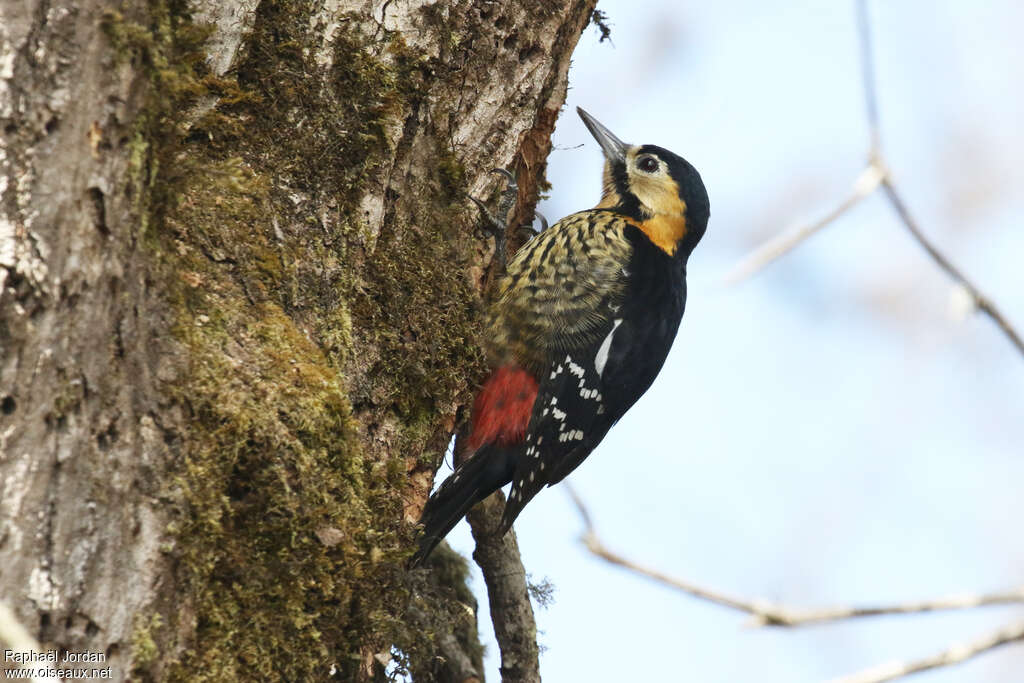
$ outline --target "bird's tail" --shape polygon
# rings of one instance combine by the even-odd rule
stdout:
[[[412,567],[420,566],[433,550],[472,507],[511,480],[515,465],[513,449],[484,446],[459,466],[441,485],[425,505],[420,522],[425,529],[419,540],[419,547],[410,562]]]

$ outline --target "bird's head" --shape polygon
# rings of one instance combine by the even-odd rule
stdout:
[[[688,161],[670,151],[654,145],[628,145],[620,140],[604,126],[581,108],[576,108],[579,115],[601,147],[605,157],[602,198],[597,207],[610,209],[620,213],[645,233],[652,242],[669,254],[685,261],[704,233],[709,216],[709,201],[706,189],[698,172]]]

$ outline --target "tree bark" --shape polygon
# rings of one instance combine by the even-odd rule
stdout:
[[[429,585],[404,570],[415,522],[444,449],[483,370],[478,341],[481,294],[494,243],[479,233],[467,193],[484,198],[498,186],[490,167],[511,167],[520,181],[517,221],[532,215],[555,120],[564,100],[570,55],[593,10],[594,0],[496,2],[171,0],[122,4],[32,0],[0,6],[0,571],[0,597],[47,649],[103,653],[115,679],[294,680],[368,678],[392,657],[424,681],[436,675],[435,654],[450,646],[451,623],[465,618],[466,595],[444,582]]]

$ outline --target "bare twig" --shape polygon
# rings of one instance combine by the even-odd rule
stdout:
[[[974,308],[988,316],[1002,331],[1019,352],[1024,353],[1024,340],[998,309],[992,300],[981,293],[975,284],[963,275],[926,237],[910,213],[900,194],[890,179],[886,178],[882,184],[885,194],[905,227],[939,267],[943,270],[968,293],[972,301]]]
[[[934,655],[916,660],[889,663],[868,669],[849,676],[834,679],[833,683],[881,683],[928,670],[955,665],[1003,645],[1024,640],[1024,621],[1019,621],[983,635],[975,640],[953,646]]]
[[[880,119],[877,101],[876,82],[874,70],[874,53],[869,9],[867,0],[857,0],[858,33],[860,45],[859,53],[863,80],[865,112],[870,134],[869,147],[869,157],[874,158],[880,156],[881,146]]]
[[[751,625],[793,627],[857,618],[968,609],[986,606],[1024,603],[1024,588],[988,594],[969,594],[949,596],[931,600],[886,605],[855,607],[837,606],[813,609],[788,606],[761,599],[740,597],[688,581],[639,564],[608,549],[597,535],[587,508],[572,488],[565,484],[586,526],[583,541],[590,552],[604,560],[702,600],[743,612],[753,617]]]
[[[0,601],[0,644],[4,645],[4,649],[22,655],[36,654],[41,660],[42,654],[39,645],[19,621],[14,613],[5,602]],[[60,680],[50,663],[44,661],[20,662],[21,668],[34,673],[31,679],[34,683],[52,683]]]
[[[938,266],[960,285],[969,296],[974,308],[988,316],[1000,329],[1020,353],[1024,355],[1024,340],[993,302],[926,238],[918,224],[911,216],[887,169],[881,145],[881,135],[870,18],[867,0],[856,0],[860,45],[860,57],[863,79],[865,112],[869,129],[868,164],[855,184],[851,194],[834,209],[816,222],[782,233],[755,250],[729,271],[723,282],[728,285],[735,284],[749,277],[791,250],[847,212],[881,186],[902,224]]]
[[[882,186],[887,198],[903,225],[936,264],[964,289],[970,297],[974,308],[983,313],[995,322],[1020,353],[1024,354],[1024,341],[991,300],[980,292],[977,286],[972,282],[925,236],[916,220],[912,216],[890,176],[886,174],[882,181]],[[860,51],[866,112],[870,133],[870,158],[882,160],[879,112],[877,102],[877,82],[874,71],[871,23],[869,13],[868,0],[857,0],[860,43]]]
[[[745,257],[727,273],[723,280],[725,285],[734,285],[748,278],[793,249],[817,232],[843,215],[876,190],[886,177],[886,170],[880,165],[873,162],[868,164],[854,183],[850,194],[832,210],[818,220],[809,224],[799,226],[781,233],[770,239]]]

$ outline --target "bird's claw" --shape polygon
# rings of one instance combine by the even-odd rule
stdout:
[[[541,228],[538,230],[533,227],[532,223],[520,226],[520,229],[530,233],[531,237],[539,235],[542,232],[547,230],[549,226],[546,218],[540,212],[535,210],[534,215],[535,220],[539,220],[541,224]]]
[[[495,236],[495,254],[504,270],[507,257],[506,250],[508,221],[515,206],[518,195],[518,186],[514,174],[506,169],[502,168],[494,168],[489,171],[503,176],[507,182],[507,186],[501,193],[495,215],[491,213],[483,202],[470,195],[469,199],[478,207],[483,217],[483,229]]]
[[[505,177],[508,183],[508,189],[512,189],[517,190],[518,188],[515,175],[510,171],[504,168],[498,167],[490,169],[489,173],[496,173]]]

